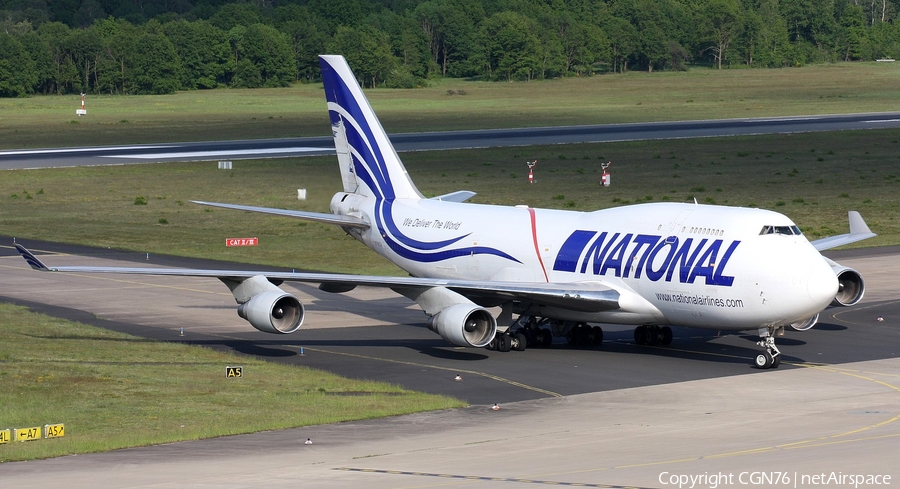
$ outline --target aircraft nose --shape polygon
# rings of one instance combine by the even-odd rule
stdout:
[[[817,304],[822,304],[822,308],[828,306],[834,298],[838,290],[838,281],[836,276],[832,269],[822,260],[812,266],[807,280],[809,297]]]

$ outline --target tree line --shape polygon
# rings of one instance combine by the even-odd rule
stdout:
[[[180,90],[225,87],[274,87],[318,79],[318,53],[344,54],[363,85],[370,87],[416,87],[442,76],[512,81],[623,72],[627,70],[681,70],[692,64],[724,68],[786,67],[818,62],[865,60],[897,56],[900,50],[900,0],[256,0],[239,3],[207,0],[0,0],[0,97],[63,93],[158,94]]]

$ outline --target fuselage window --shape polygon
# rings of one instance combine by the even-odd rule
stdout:
[[[712,228],[690,227],[690,233],[693,234],[720,236],[724,235],[724,230],[716,229]],[[767,234],[765,233],[759,233],[762,234]]]

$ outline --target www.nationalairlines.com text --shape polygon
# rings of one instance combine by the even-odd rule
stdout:
[[[722,299],[708,296],[692,295],[677,293],[673,294],[665,293],[656,293],[656,298],[662,301],[694,305],[728,308],[743,308],[743,301],[740,299]]]

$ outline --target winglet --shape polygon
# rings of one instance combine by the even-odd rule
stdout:
[[[861,216],[858,211],[849,211],[848,213],[850,233],[852,235],[873,234],[870,229]]]
[[[15,246],[18,251],[29,265],[35,270],[48,271],[51,270],[45,265],[31,252],[29,250],[18,244],[15,244]]]
[[[876,234],[872,232],[861,216],[858,211],[848,211],[850,233],[834,236],[812,241],[812,243],[817,250],[821,251],[849,244],[877,236]]]

